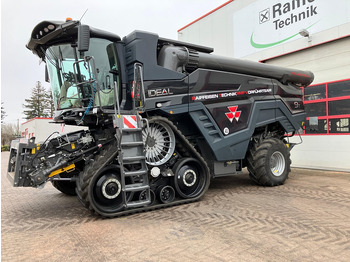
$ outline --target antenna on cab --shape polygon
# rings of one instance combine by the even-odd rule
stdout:
[[[79,19],[80,23],[81,21],[87,12],[88,10],[87,8],[86,10],[83,14],[81,18]]]

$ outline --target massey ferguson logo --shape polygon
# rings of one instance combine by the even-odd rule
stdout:
[[[237,123],[239,119],[241,114],[241,111],[237,111],[238,106],[232,106],[227,108],[231,112],[225,113],[227,117],[230,121],[232,124],[233,119],[236,119]]]

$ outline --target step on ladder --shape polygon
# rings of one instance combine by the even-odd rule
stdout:
[[[117,125],[119,126],[117,129],[117,136],[119,136],[119,149],[120,151],[118,156],[121,172],[121,181],[123,201],[126,208],[132,208],[145,206],[151,203],[150,187],[148,177],[148,171],[145,159],[144,145],[142,135],[142,128],[143,124],[140,116],[136,112],[136,115],[118,115]],[[130,200],[127,193],[142,193],[142,198],[135,200]],[[129,165],[136,168],[131,170],[126,170],[125,165]]]

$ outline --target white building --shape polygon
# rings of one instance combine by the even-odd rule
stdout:
[[[256,61],[293,68],[312,71],[315,75],[315,79],[311,86],[304,88],[304,98],[306,111],[308,115],[305,132],[302,136],[303,143],[295,147],[292,152],[293,166],[337,170],[350,171],[350,23],[350,0],[231,0],[188,25],[178,30],[178,38],[183,41],[213,47],[215,54]]]
[[[53,120],[52,118],[41,118],[37,117],[39,118],[34,118],[22,123],[20,127],[21,137],[26,138],[30,138],[34,137],[36,138],[35,142],[44,142],[49,136],[55,132],[60,135],[76,131],[83,129],[88,129],[85,127],[71,126],[69,125],[53,123],[52,124]],[[58,135],[53,136],[54,137]]]

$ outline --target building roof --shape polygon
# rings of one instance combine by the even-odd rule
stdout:
[[[218,10],[230,3],[234,1],[235,0],[230,0],[218,7],[204,15],[195,20],[194,21],[179,29],[178,32],[179,32],[186,28],[202,19]]]
[[[34,118],[33,118],[29,120],[28,120],[25,122],[21,124],[21,125],[25,124],[34,120],[51,120],[54,118],[49,118],[45,117],[47,118],[43,117],[36,117]]]

